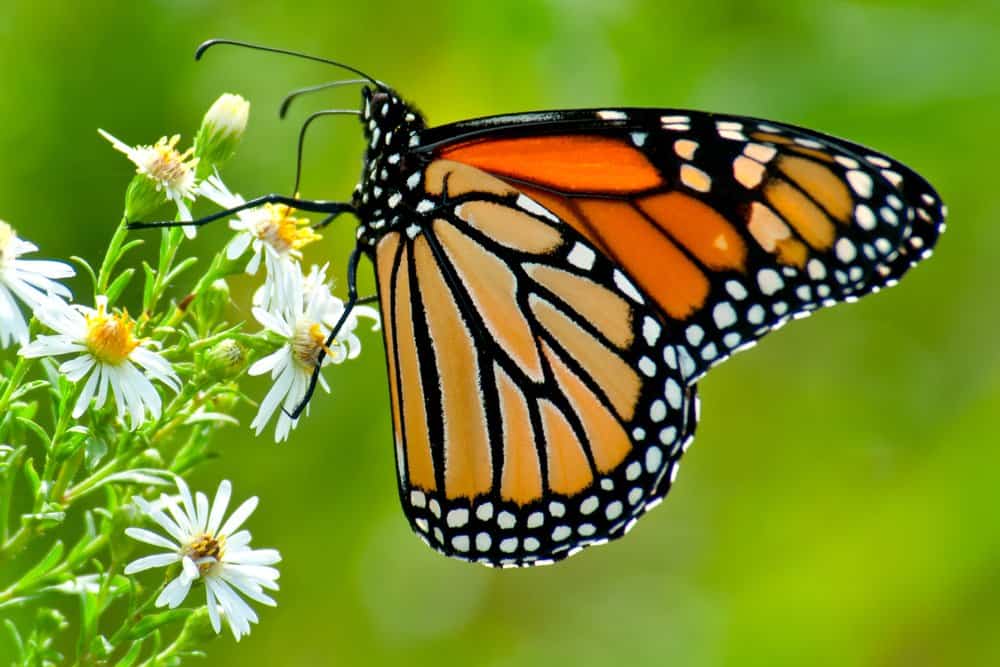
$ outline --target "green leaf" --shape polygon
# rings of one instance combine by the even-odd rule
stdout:
[[[115,648],[113,644],[103,635],[100,634],[92,638],[89,649],[91,654],[99,658],[107,658],[114,652]]]
[[[25,462],[23,469],[31,493],[31,498],[34,499],[38,496],[41,485],[41,480],[34,466],[33,458],[29,458]]]
[[[145,278],[143,289],[143,311],[146,312],[149,310],[155,288],[156,276],[154,269],[144,260],[142,266]]]
[[[94,289],[96,290],[97,282],[97,277],[93,269],[86,260],[78,256],[70,256],[70,260],[82,268],[90,278]]]
[[[184,620],[191,614],[192,610],[188,609],[174,609],[159,613],[150,615],[143,618],[137,623],[126,633],[125,638],[131,640],[139,639],[147,636],[151,633],[166,625]]]
[[[42,443],[47,447],[51,439],[49,435],[44,428],[32,420],[25,417],[15,417],[16,422],[30,431],[38,437],[41,443]]]
[[[16,401],[31,392],[37,389],[49,386],[49,383],[45,380],[36,380],[27,382],[18,387],[11,395],[11,402]]]
[[[10,636],[16,652],[16,662],[22,661],[24,657],[24,642],[14,622],[10,619],[4,619],[4,625],[7,631]]]
[[[18,587],[22,589],[29,588],[34,583],[41,579],[59,563],[64,551],[64,546],[62,541],[56,541],[44,557],[33,567],[21,577],[19,582]]]
[[[132,667],[136,662],[141,654],[144,640],[139,640],[134,642],[126,653],[115,665],[115,667]]]
[[[162,282],[167,285],[175,281],[177,277],[197,263],[198,259],[195,257],[187,257],[175,266],[167,275]]]
[[[109,303],[115,303],[122,292],[130,282],[135,273],[135,268],[128,268],[119,275],[111,284],[106,292]]]

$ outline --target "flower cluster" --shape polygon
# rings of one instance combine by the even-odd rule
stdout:
[[[18,557],[29,543],[49,537],[54,543],[47,555],[0,593],[0,606],[28,603],[46,592],[83,596],[97,615],[114,608],[111,599],[130,600],[120,631],[107,636],[97,634],[103,623],[91,617],[83,629],[76,662],[137,664],[137,655],[152,652],[143,664],[176,664],[179,657],[196,649],[199,623],[219,634],[224,623],[239,641],[259,619],[250,602],[274,606],[281,557],[277,550],[250,548],[251,534],[242,526],[258,504],[254,496],[228,514],[233,485],[223,480],[212,501],[178,476],[214,455],[209,443],[221,424],[238,423],[231,409],[246,398],[237,381],[244,376],[269,376],[271,381],[249,426],[259,436],[273,420],[275,442],[287,440],[313,384],[331,391],[322,369],[358,357],[362,345],[356,331],[362,319],[379,329],[379,313],[369,306],[348,306],[332,292],[327,266],[303,265],[303,250],[321,236],[289,206],[268,204],[233,212],[229,224],[232,234],[185,293],[172,303],[169,298],[197,258],[178,259],[183,242],[194,237],[199,223],[191,212],[201,199],[228,210],[246,206],[246,200],[226,185],[218,168],[234,155],[247,125],[249,104],[240,96],[224,95],[208,111],[192,145],[185,147],[179,134],[149,144],[129,145],[100,129],[101,134],[136,168],[126,191],[123,217],[97,270],[74,257],[92,282],[91,300],[77,299],[63,281],[77,276],[70,264],[23,257],[39,250],[0,220],[0,348],[15,347],[17,364],[0,366],[0,439],[18,445],[0,445],[0,561]],[[156,265],[119,269],[122,258],[141,241],[128,238],[128,222],[158,219],[166,209],[174,219],[161,235]],[[83,510],[85,524],[74,547],[65,550],[59,537],[45,534],[63,525],[71,505],[101,489],[107,507]],[[231,297],[226,279],[238,274],[259,277],[249,309],[256,323],[226,322]],[[66,625],[59,611],[50,609],[44,634],[31,634],[21,657],[46,654],[49,665],[64,662],[52,644],[30,644]],[[148,592],[138,575],[156,567],[167,567],[167,581]],[[144,279],[141,305],[129,311],[123,304],[134,276]],[[163,550],[120,565],[135,545],[122,535]],[[204,606],[183,608],[194,586],[204,587]],[[24,502],[8,502],[17,477],[28,490]],[[173,643],[162,642],[161,629],[184,621]],[[163,535],[134,525],[140,516],[156,522]],[[44,444],[34,455],[24,443],[37,440]],[[154,488],[174,484],[176,493],[154,493]],[[15,524],[16,507],[30,508]],[[9,538],[6,525],[21,526]],[[150,607],[170,610],[148,615]]]

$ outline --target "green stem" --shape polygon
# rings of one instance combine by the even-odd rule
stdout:
[[[2,394],[0,394],[0,414],[4,414],[7,410],[11,401],[12,396],[21,384],[31,364],[31,360],[18,356],[17,361],[11,375],[6,383]]]
[[[22,581],[16,581],[0,593],[0,604],[18,595],[30,595],[39,590],[62,580],[67,574],[71,574],[79,564],[88,560],[107,545],[109,538],[105,533],[97,536],[89,543],[84,551],[72,562],[65,560],[59,565],[50,570],[43,576],[33,581],[31,586],[24,587]]]
[[[128,232],[126,225],[127,220],[123,214],[122,219],[113,235],[103,259],[98,275],[95,297],[106,292],[109,284],[114,267],[121,255],[121,249]]]
[[[0,546],[0,561],[8,560],[16,556],[26,546],[33,536],[31,530],[23,523],[14,534]],[[6,600],[4,593],[0,593],[0,603]]]
[[[62,463],[58,474],[49,495],[50,499],[58,503],[63,503],[63,495],[69,484],[78,471],[83,461],[85,453],[85,448],[81,445],[72,456]]]

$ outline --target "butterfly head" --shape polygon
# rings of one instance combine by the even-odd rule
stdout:
[[[411,139],[417,132],[425,127],[423,116],[389,87],[381,85],[377,87],[363,87],[362,123],[367,144],[362,175],[354,194],[354,205],[363,224],[367,221],[378,223],[375,229],[388,229],[395,225],[393,221],[400,211],[400,204],[409,190],[407,181],[418,166],[413,164]]]

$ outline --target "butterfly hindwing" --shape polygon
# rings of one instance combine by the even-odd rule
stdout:
[[[474,168],[440,160],[425,170],[427,195],[435,197],[435,208],[415,217],[408,231],[391,231],[381,238],[375,252],[390,376],[401,501],[413,527],[431,546],[445,554],[495,565],[522,565],[556,561],[589,544],[617,537],[667,492],[696,421],[696,390],[682,381],[679,349],[667,343],[662,317],[621,270],[570,226],[513,187]]]

